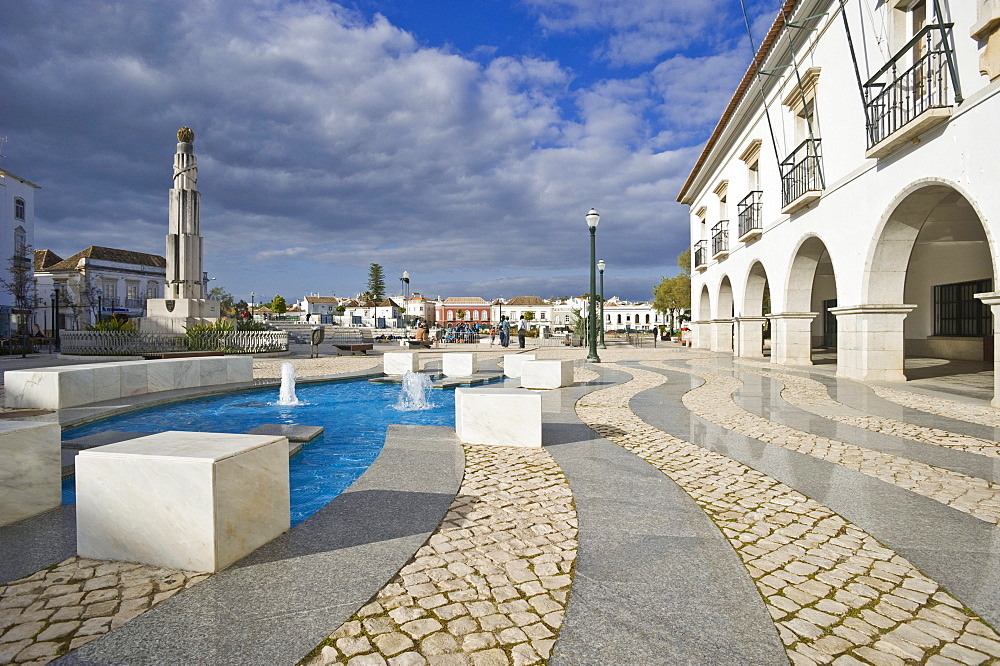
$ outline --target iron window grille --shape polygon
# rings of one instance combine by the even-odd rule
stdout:
[[[756,190],[750,192],[746,197],[737,204],[739,232],[741,238],[751,231],[761,229],[761,201],[762,191]]]
[[[992,291],[992,279],[980,280],[934,286],[934,335],[954,337],[984,337],[992,335],[992,315],[991,308],[975,298],[974,294]]]
[[[824,189],[824,178],[822,168],[821,139],[807,139],[797,146],[781,163],[780,167],[782,183],[782,197],[784,207],[810,191]]]
[[[728,220],[722,220],[712,227],[712,245],[713,255],[717,255],[722,252],[727,252],[729,248],[728,243]]]

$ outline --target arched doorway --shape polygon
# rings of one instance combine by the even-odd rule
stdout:
[[[712,340],[711,347],[712,351],[733,353],[734,348],[733,334],[734,314],[734,303],[732,286],[728,276],[723,276],[718,292],[715,315],[712,321]]]
[[[850,334],[858,351],[840,371],[843,376],[874,381],[891,381],[992,370],[994,350],[992,311],[975,294],[993,292],[997,287],[991,240],[974,205],[954,184],[937,181],[925,181],[909,187],[890,208],[868,258],[862,292],[864,305],[845,309],[841,334]]]
[[[764,345],[765,337],[769,337],[769,327],[766,315],[770,313],[770,294],[766,271],[760,261],[754,261],[748,274],[740,313],[736,318],[736,356],[758,358],[765,355]]]
[[[695,318],[692,322],[693,330],[695,336],[694,343],[696,347],[706,349],[710,348],[711,333],[710,333],[712,317],[710,295],[707,285],[703,285],[699,296],[697,313]]]
[[[772,362],[791,365],[810,365],[816,362],[835,362],[838,345],[836,335],[830,336],[830,329],[836,330],[836,320],[832,310],[837,304],[837,280],[831,256],[824,242],[818,236],[809,236],[801,242],[792,259],[785,290],[784,312],[773,314],[770,318],[774,326],[772,340]],[[817,347],[832,350],[814,359],[812,350]]]

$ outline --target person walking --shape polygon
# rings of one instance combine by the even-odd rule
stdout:
[[[494,345],[497,333],[496,327],[492,326],[491,327],[489,331],[490,337],[490,345],[492,346]]]
[[[505,348],[509,347],[510,337],[510,324],[507,316],[503,316],[501,324],[501,346]]]
[[[525,319],[523,313],[519,320],[518,325],[518,329],[519,348],[525,348],[525,338],[527,330],[527,323]]]

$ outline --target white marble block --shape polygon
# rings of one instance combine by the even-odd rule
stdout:
[[[521,363],[524,361],[535,360],[535,354],[505,354],[503,371],[505,377],[518,378],[521,376]]]
[[[407,371],[416,372],[419,370],[418,354],[414,352],[391,352],[383,354],[383,372],[387,375],[404,375]]]
[[[0,525],[11,523],[57,507],[61,504],[61,427],[56,423],[29,422],[23,421],[0,421]]]
[[[522,389],[492,388],[460,388],[455,391],[456,433],[462,443],[530,447],[540,447],[542,443],[542,405],[541,394]]]
[[[253,357],[248,354],[246,355],[234,355],[225,357],[227,370],[227,383],[249,383],[253,381]]]
[[[455,377],[464,377],[473,375],[478,372],[478,362],[476,353],[445,353],[442,357],[442,368],[444,376]]]
[[[82,557],[139,562],[165,567],[208,572],[221,570],[290,528],[288,442],[284,436],[271,436],[171,431],[81,451],[76,460],[77,520],[77,550]]]
[[[572,360],[533,360],[521,362],[521,387],[528,389],[554,389],[574,385],[574,366]]]

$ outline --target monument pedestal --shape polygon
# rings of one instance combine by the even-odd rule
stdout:
[[[220,302],[204,299],[147,299],[147,316],[141,320],[140,329],[144,332],[167,332],[183,334],[187,327],[214,322],[220,318]]]

